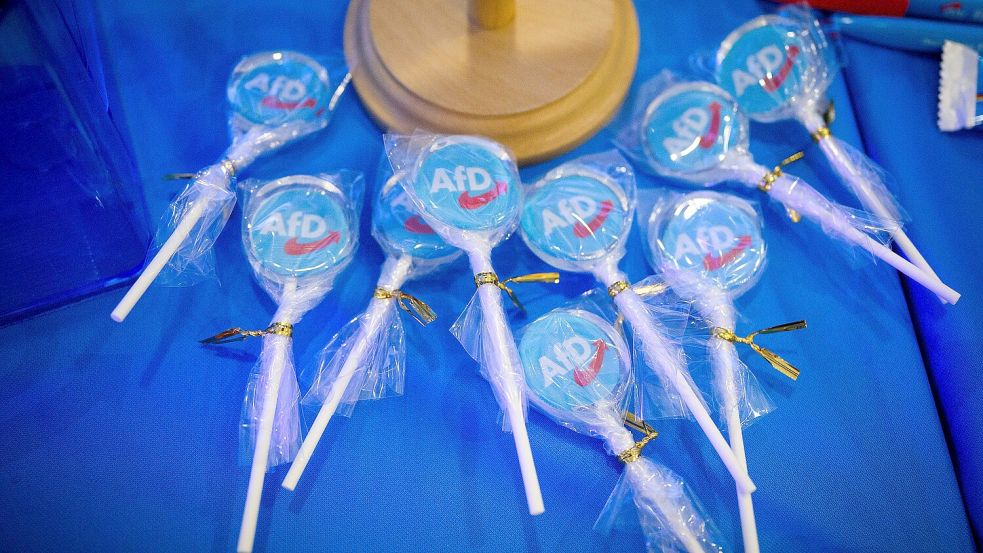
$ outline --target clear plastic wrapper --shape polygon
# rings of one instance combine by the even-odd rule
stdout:
[[[292,359],[292,327],[329,292],[336,276],[350,263],[358,243],[358,217],[362,197],[363,179],[359,173],[340,172],[332,174],[288,176],[269,182],[247,182],[242,184],[246,195],[242,230],[244,247],[257,279],[277,304],[277,310],[267,330],[253,332],[230,329],[205,342],[218,343],[259,335],[263,336],[263,349],[252,373],[244,403],[241,427],[243,450],[251,460],[251,472],[239,542],[239,551],[249,551],[252,547],[264,477],[269,468],[291,460],[300,447],[299,389]]]
[[[609,322],[594,312],[578,308],[561,308],[550,312],[531,323],[522,330],[519,348],[529,398],[537,408],[565,427],[604,440],[607,450],[625,463],[624,472],[602,517],[611,517],[629,497],[633,500],[643,529],[648,550],[700,552],[721,550],[710,526],[682,481],[668,469],[641,455],[641,448],[656,435],[651,433],[637,443],[625,426],[625,413],[633,386],[629,349],[621,333]]]
[[[718,428],[714,425],[704,401],[687,369],[685,357],[680,347],[670,337],[663,323],[653,316],[643,300],[632,288],[618,265],[625,252],[625,242],[630,231],[635,207],[635,177],[627,161],[618,152],[610,151],[574,159],[559,166],[525,189],[525,203],[520,227],[523,240],[538,257],[561,269],[590,273],[605,286],[622,316],[629,323],[646,364],[659,378],[669,400],[661,406],[672,411],[662,414],[673,417],[681,405],[697,421],[731,474],[743,489],[753,490],[753,484],[741,468]]]
[[[792,119],[798,120],[810,133],[840,179],[866,210],[882,220],[901,221],[905,215],[885,183],[887,179],[885,172],[863,153],[832,135],[824,115],[829,102],[825,94],[837,71],[836,58],[819,23],[809,9],[793,5],[776,14],[760,16],[739,27],[723,40],[716,54],[716,78],[721,87],[727,90],[750,118],[764,122]],[[931,276],[937,278],[927,262],[900,227],[895,225],[890,231],[898,246],[909,260]]]
[[[283,483],[284,488],[294,489],[333,414],[350,415],[356,402],[363,399],[375,399],[402,394],[405,374],[405,335],[398,309],[403,309],[423,325],[428,324],[436,317],[425,303],[401,291],[402,286],[410,279],[423,275],[457,258],[461,252],[445,242],[422,220],[391,171],[382,169],[378,176],[377,196],[373,206],[372,233],[387,255],[377,282],[374,296],[365,310],[342,328],[320,352],[313,381],[302,403],[317,407],[317,415]]]
[[[954,131],[966,129],[983,128],[983,73],[983,59],[977,51],[963,44],[947,40],[943,46],[941,62],[938,101],[938,128],[943,131]]]
[[[678,81],[671,73],[664,72],[643,87],[630,120],[618,134],[616,142],[628,155],[653,172],[699,185],[709,186],[725,181],[735,181],[766,193],[781,204],[795,221],[800,217],[819,225],[823,231],[884,261],[938,295],[942,301],[954,303],[960,295],[934,276],[895,253],[879,240],[896,234],[897,223],[868,213],[850,210],[830,201],[805,182],[784,172],[781,165],[768,169],[754,161],[748,149],[749,138],[748,121],[732,97],[723,89],[711,83]]]
[[[478,361],[482,374],[490,384],[497,401],[505,414],[506,428],[512,432],[515,443],[530,513],[536,515],[544,511],[542,499],[525,425],[526,402],[517,350],[504,310],[502,291],[514,299],[507,280],[500,280],[491,263],[491,250],[515,229],[520,214],[522,196],[519,177],[514,158],[503,146],[487,138],[472,136],[452,136],[418,133],[413,135],[386,135],[384,139],[388,158],[403,187],[423,221],[445,241],[466,253],[475,276],[476,292],[452,329],[470,355]],[[517,281],[537,279],[528,277]]]
[[[162,283],[173,285],[187,285],[214,274],[214,256],[210,248],[225,226],[236,201],[234,186],[237,176],[258,157],[325,127],[350,79],[340,55],[326,67],[306,55],[288,51],[260,52],[244,58],[234,69],[227,88],[230,111],[231,145],[216,163],[198,172],[164,214],[156,235],[155,248],[149,254],[145,269],[112,314],[113,320],[122,321],[154,280],[160,276]]]

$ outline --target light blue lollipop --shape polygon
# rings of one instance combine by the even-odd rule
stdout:
[[[282,178],[267,184],[257,191],[250,203],[251,209],[246,215],[246,250],[251,262],[266,275],[275,280],[317,275],[337,269],[348,261],[356,242],[353,238],[354,224],[345,207],[345,200],[339,187],[326,178],[304,175]]]
[[[373,207],[373,232],[379,242],[386,250],[398,255],[407,255],[420,259],[435,261],[445,261],[460,254],[460,250],[446,243],[423,219],[417,212],[411,200],[395,178],[390,177],[380,189],[377,200]]]
[[[247,57],[238,64],[231,75],[227,91],[228,99],[235,113],[250,123],[265,126],[275,126],[294,121],[312,122],[327,117],[331,93],[330,81],[326,69],[310,57],[294,52],[264,52]]]
[[[521,193],[518,189],[519,178],[509,154],[502,146],[485,138],[465,136],[451,136],[435,139],[418,157],[414,173],[414,194],[425,207],[429,215],[444,225],[464,231],[495,231],[515,220],[520,208]]]

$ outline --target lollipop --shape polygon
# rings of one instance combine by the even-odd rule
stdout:
[[[668,469],[640,455],[641,448],[657,434],[650,431],[640,442],[634,442],[631,433],[625,428],[623,414],[628,393],[632,385],[631,364],[626,343],[614,327],[596,314],[582,309],[557,309],[529,324],[523,332],[519,346],[527,393],[536,407],[559,423],[578,432],[603,439],[609,452],[624,462],[626,467],[613,496],[620,496],[619,489],[627,484],[630,488],[650,551],[685,551],[690,552],[719,551],[718,546],[680,478]]]
[[[679,396],[707,436],[728,470],[742,489],[753,491],[754,486],[738,462],[720,431],[713,422],[687,371],[681,349],[668,338],[667,329],[647,311],[643,302],[627,283],[627,277],[617,267],[625,252],[624,244],[629,233],[635,205],[635,189],[634,176],[626,161],[616,151],[583,157],[563,164],[526,189],[526,199],[520,226],[523,240],[538,257],[560,269],[591,273],[604,285],[643,346],[643,355],[646,362]]]
[[[841,180],[869,212],[884,220],[900,220],[901,212],[895,199],[884,184],[881,170],[865,155],[832,135],[822,112],[829,103],[825,94],[836,72],[823,31],[807,9],[788,8],[779,15],[759,16],[736,29],[723,41],[716,55],[716,77],[721,86],[735,98],[741,109],[752,119],[764,122],[793,119],[803,124],[813,137]],[[938,279],[927,262],[900,227],[891,230],[891,235],[903,253],[927,275]],[[939,296],[946,303],[947,298]]]
[[[515,344],[505,315],[500,290],[517,302],[507,283],[512,282],[558,282],[558,275],[552,272],[500,280],[491,264],[491,249],[514,230],[521,210],[521,192],[518,188],[519,178],[513,157],[501,145],[486,138],[467,136],[438,136],[418,134],[411,136],[386,135],[386,150],[395,173],[401,174],[401,183],[425,222],[446,242],[462,250],[468,255],[477,289],[468,306],[453,327],[455,334],[472,357],[479,362],[484,377],[489,381],[513,434],[530,514],[537,515],[545,511],[525,425],[525,405],[521,369]]]
[[[731,446],[741,466],[746,469],[747,465],[741,426],[752,418],[767,413],[772,407],[751,374],[739,359],[733,341],[740,340],[732,333],[736,323],[735,298],[748,289],[758,280],[765,265],[766,245],[762,237],[760,219],[752,206],[744,200],[715,192],[703,191],[688,194],[672,201],[659,202],[649,218],[647,244],[652,262],[679,295],[694,301],[700,313],[715,330],[714,335],[721,339],[709,341],[710,357],[714,373],[714,386],[717,402],[724,417]],[[745,551],[756,552],[759,547],[751,495],[738,488],[738,500]],[[759,346],[760,353],[791,378],[796,378],[799,372],[775,354]],[[782,325],[785,330],[804,327],[804,321],[800,325]]]
[[[781,166],[769,170],[755,162],[748,151],[748,123],[731,96],[724,90],[712,84],[699,82],[673,84],[669,81],[648,105],[642,118],[619,135],[619,144],[647,166],[660,174],[704,185],[733,180],[763,191],[786,207],[790,214],[806,218],[821,226],[824,231],[868,252],[904,273],[947,301],[956,302],[959,294],[922,269],[912,264],[875,239],[870,233],[870,224],[840,206],[831,202],[806,183],[782,172]]]
[[[220,161],[200,171],[170,206],[158,232],[157,243],[161,245],[141,274],[114,309],[110,317],[117,322],[122,322],[165,267],[174,275],[184,273],[183,278],[191,278],[193,273],[204,274],[211,270],[211,246],[224,227],[235,203],[232,185],[237,175],[258,157],[294,140],[324,128],[350,77],[345,75],[333,92],[327,70],[311,58],[295,52],[280,51],[254,54],[242,60],[234,69],[228,85],[228,98],[232,113],[230,120],[232,143]]]
[[[373,235],[387,254],[373,297],[364,313],[345,326],[321,352],[318,373],[303,402],[322,405],[283,483],[284,488],[294,490],[330,419],[342,403],[349,408],[359,399],[383,397],[391,387],[401,391],[405,353],[403,328],[397,312],[397,305],[425,325],[436,317],[426,304],[399,289],[410,278],[421,276],[458,257],[461,252],[442,240],[415,212],[411,202],[390,172],[379,191],[373,210]]]
[[[350,261],[357,245],[358,219],[362,182],[359,174],[341,173],[334,175],[311,176],[303,175],[286,177],[260,185],[251,191],[244,210],[243,237],[245,250],[257,278],[278,305],[270,326],[261,331],[244,331],[235,327],[202,342],[223,343],[251,336],[263,336],[262,351],[247,388],[242,425],[246,445],[252,445],[252,465],[238,544],[238,552],[252,551],[264,478],[268,468],[292,460],[300,445],[300,427],[297,406],[299,391],[293,366],[291,337],[293,326],[330,291],[335,277]]]

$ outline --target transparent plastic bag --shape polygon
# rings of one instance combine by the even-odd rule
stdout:
[[[681,482],[670,471],[639,455],[642,445],[637,445],[624,425],[624,414],[631,402],[632,368],[628,347],[620,331],[601,315],[583,308],[586,302],[576,302],[575,307],[555,309],[526,326],[521,332],[519,347],[528,394],[533,405],[561,425],[580,433],[604,439],[607,451],[627,464],[614,494],[623,497],[626,485],[635,499],[647,544],[654,551],[715,551],[709,528],[697,512]]]
[[[184,190],[172,203],[162,218],[156,236],[155,247],[149,254],[144,271],[113,313],[114,320],[123,320],[151,283],[159,276],[164,284],[183,286],[214,275],[214,257],[210,248],[227,223],[236,199],[233,189],[238,175],[258,157],[326,127],[335,108],[350,79],[342,56],[338,55],[326,60],[327,67],[305,55],[288,51],[256,53],[243,59],[233,70],[227,89],[230,110],[229,123],[232,144],[216,163],[198,172]]]
[[[356,402],[365,399],[375,399],[402,394],[405,375],[405,335],[398,309],[403,309],[424,326],[436,317],[425,303],[401,291],[402,286],[410,279],[421,276],[457,258],[461,252],[442,240],[421,220],[391,172],[383,169],[378,172],[377,197],[373,207],[372,234],[387,253],[373,297],[365,311],[343,327],[320,352],[313,381],[303,400],[304,404],[317,407],[317,415],[299,453],[284,482],[284,488],[294,489],[330,419],[336,413],[349,417]]]
[[[794,221],[801,217],[819,225],[825,232],[886,262],[932,291],[945,301],[954,302],[960,295],[932,275],[893,252],[879,240],[896,234],[897,222],[862,212],[847,209],[830,201],[805,182],[784,172],[782,166],[798,158],[794,155],[771,170],[755,162],[748,149],[748,121],[731,96],[718,86],[705,82],[683,82],[667,71],[643,86],[630,119],[617,135],[616,144],[649,171],[698,185],[709,186],[725,181],[734,181],[765,192],[782,205]]]
[[[625,252],[624,244],[629,234],[635,207],[635,177],[627,161],[614,150],[575,159],[559,166],[535,183],[524,187],[525,202],[520,227],[523,240],[538,257],[558,268],[589,273],[605,286],[622,316],[629,324],[646,364],[657,376],[666,392],[658,397],[667,399],[658,403],[667,416],[678,416],[680,402],[700,425],[728,469],[742,488],[754,488],[745,471],[741,470],[721,433],[713,423],[703,399],[687,370],[685,357],[664,326],[649,310],[618,267]]]
[[[943,131],[955,131],[965,129],[978,129],[983,123],[983,66],[983,59],[977,51],[963,44],[946,40],[943,46],[940,68],[937,121],[939,129]]]
[[[267,182],[250,181],[243,183],[245,199],[242,231],[244,248],[257,279],[278,306],[269,328],[252,334],[232,328],[208,341],[220,342],[252,335],[263,335],[263,349],[247,390],[241,425],[244,451],[251,455],[252,466],[238,550],[250,549],[254,535],[265,471],[279,464],[290,461],[300,448],[299,390],[292,358],[292,327],[329,292],[337,275],[349,264],[357,247],[363,180],[360,173],[342,171],[331,174],[290,176]]]
[[[830,105],[825,93],[837,71],[836,55],[813,12],[804,7],[794,6],[781,10],[778,14],[761,16],[746,23],[731,33],[722,43],[717,53],[717,80],[733,97],[751,119],[766,122],[790,119],[798,120],[809,132],[841,181],[860,202],[863,208],[882,220],[898,222],[908,218],[889,188],[891,181],[886,172],[862,152],[831,134],[825,113]],[[927,262],[899,225],[891,229],[891,234],[899,248],[911,262],[933,277],[937,278]]]
[[[496,399],[505,414],[505,428],[513,433],[530,512],[535,515],[543,512],[542,500],[525,426],[526,400],[522,385],[521,367],[502,301],[502,292],[509,292],[505,281],[499,279],[491,263],[491,250],[515,229],[521,210],[520,180],[514,158],[504,146],[487,138],[472,136],[452,136],[418,133],[411,135],[384,135],[385,149],[393,170],[423,221],[446,242],[464,251],[468,256],[477,288],[475,295],[452,329],[465,348],[479,363],[482,374],[491,385]]]

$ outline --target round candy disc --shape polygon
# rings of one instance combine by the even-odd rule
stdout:
[[[330,95],[329,79],[326,69],[309,57],[295,52],[273,52],[252,55],[241,61],[234,70],[228,86],[228,99],[235,113],[251,123],[266,126],[274,126],[298,120],[312,122],[326,116]]]
[[[581,421],[584,415],[581,411],[600,402],[610,402],[616,405],[624,398],[630,373],[627,345],[611,324],[591,313],[579,310],[557,309],[532,322],[525,330],[518,348],[526,383],[532,401],[545,411],[563,421],[573,423]]]
[[[312,276],[328,272],[347,261],[355,245],[353,223],[346,208],[340,189],[331,182],[319,177],[302,175],[281,178],[266,185],[255,193],[247,210],[245,235],[246,249],[251,261],[267,276],[275,280]]]
[[[502,146],[490,140],[478,137],[454,136],[437,139],[421,153],[415,168],[415,177],[411,184],[414,188],[414,193],[427,209],[429,215],[444,224],[464,231],[490,231],[509,225],[518,215],[520,204],[519,178],[512,158]]]
[[[646,111],[642,128],[642,144],[651,163],[664,172],[679,174],[692,174],[715,168],[733,148],[746,146],[747,124],[733,98],[717,86],[707,83],[682,83],[670,87],[652,101]]]
[[[446,243],[417,213],[411,200],[395,178],[390,177],[380,189],[379,196],[373,208],[373,226],[376,236],[385,248],[396,253],[422,259],[433,260],[454,256],[461,251]]]
[[[656,261],[678,269],[696,271],[711,279],[722,288],[738,293],[751,286],[764,266],[766,247],[762,237],[760,218],[751,204],[739,198],[712,192],[696,192],[684,196],[676,203],[653,213],[649,231],[649,238]]]
[[[522,236],[529,247],[538,255],[574,264],[583,261],[591,261],[605,256],[622,244],[628,233],[629,217],[629,202],[621,188],[605,176],[594,171],[575,169],[565,174],[546,178],[534,185],[527,194],[520,222]]]
[[[753,19],[732,32],[722,43],[717,53],[717,82],[736,99],[742,109],[752,118],[765,121],[778,119],[795,96],[801,94],[805,75],[809,62],[805,45],[796,32],[794,24],[777,16],[767,15]]]

